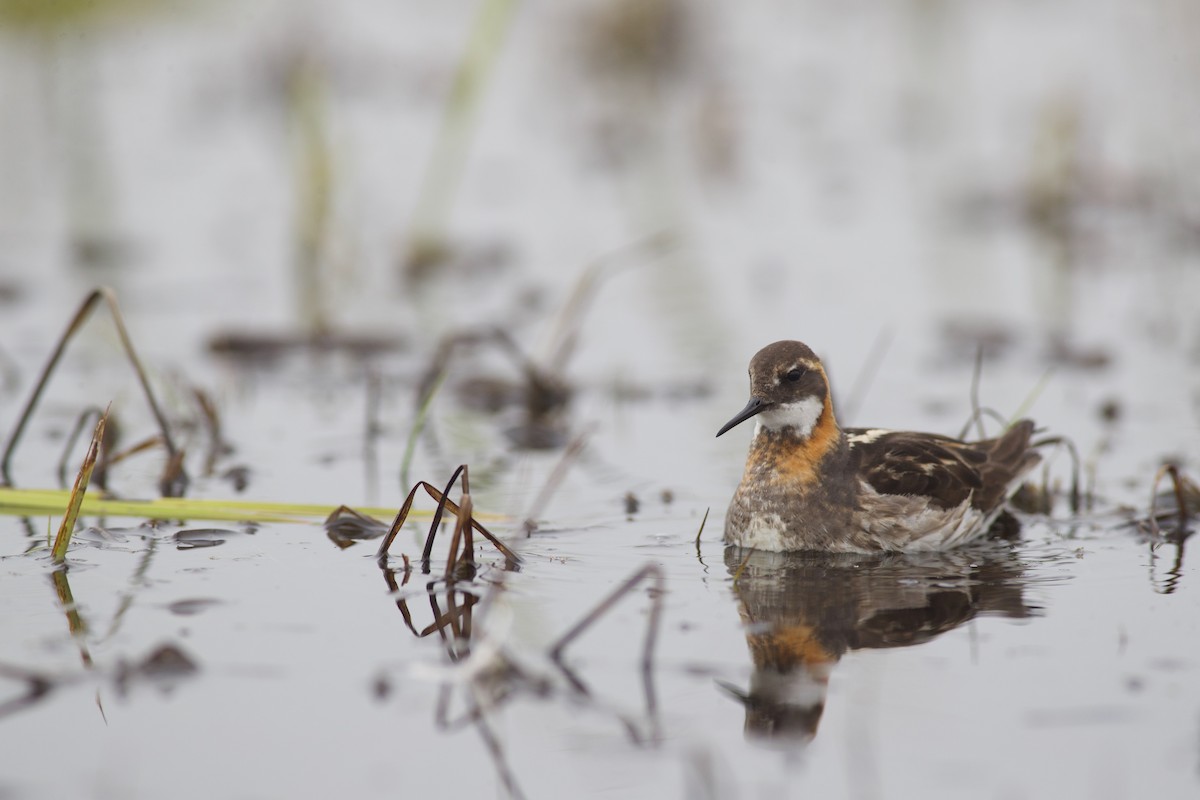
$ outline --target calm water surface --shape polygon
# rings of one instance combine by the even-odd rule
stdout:
[[[1200,22],[1189,3],[928,4],[693,4],[660,45],[669,57],[638,62],[603,3],[522,3],[489,74],[443,230],[456,255],[425,283],[398,275],[417,195],[475,7],[466,2],[417,7],[369,1],[353,4],[230,3],[205,13],[167,13],[50,32],[60,50],[4,19],[0,87],[12,108],[0,130],[0,290],[0,417],[7,432],[72,307],[97,282],[116,287],[132,334],[188,447],[193,496],[396,507],[417,385],[445,333],[494,324],[543,367],[574,329],[576,346],[554,372],[574,393],[556,420],[559,443],[539,452],[513,445],[522,408],[480,411],[483,383],[521,376],[498,347],[457,354],[415,452],[410,476],[441,484],[457,464],[470,463],[474,506],[524,559],[517,573],[485,545],[476,579],[452,587],[402,568],[421,551],[419,526],[400,535],[387,572],[374,561],[374,540],[341,547],[317,524],[165,523],[88,518],[57,581],[41,543],[54,520],[0,516],[0,798],[436,796],[1177,798],[1200,790],[1200,578],[1191,554],[1168,542],[1153,550],[1127,521],[1146,514],[1155,470],[1167,458],[1200,475],[1200,342],[1197,190],[1196,107],[1178,94],[1195,83]],[[978,395],[1003,418],[1022,413],[1077,444],[1095,507],[1073,516],[1062,497],[1072,470],[1066,450],[1046,451],[1054,512],[1023,518],[1023,537],[932,557],[847,560],[726,553],[720,541],[724,508],[740,474],[748,434],[712,435],[745,401],[748,357],[775,338],[804,338],[828,363],[843,423],[958,433],[969,416],[975,351],[987,344]],[[128,444],[154,432],[107,322],[92,322],[72,348],[13,462],[18,486],[51,487],[66,434],[83,407],[113,401]],[[229,331],[296,332],[322,317],[336,329],[394,337],[399,349],[368,360],[304,353],[253,366],[211,356],[205,343]],[[308,167],[327,157],[331,190],[317,307],[301,290],[297,257]],[[648,564],[663,585],[640,584],[553,660],[549,649],[608,594]],[[115,467],[112,489],[125,497],[153,497],[162,454],[152,452]],[[229,444],[208,475],[193,385],[213,397]],[[525,538],[522,524],[572,436],[587,440]],[[316,64],[320,99],[298,111],[288,90],[300,64]],[[583,304],[570,300],[590,264],[610,263]],[[649,671],[641,649],[655,603],[660,610]],[[671,247],[633,246],[665,229]],[[249,479],[239,496],[230,468]]]

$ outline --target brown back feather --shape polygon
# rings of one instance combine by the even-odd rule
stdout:
[[[1033,420],[1023,419],[1014,424],[999,438],[977,443],[977,447],[986,450],[987,459],[980,469],[983,487],[976,505],[986,509],[995,508],[1006,499],[1008,486],[1014,479],[1034,466],[1041,460],[1039,454],[1029,446],[1034,429]]]
[[[990,512],[1005,500],[1008,485],[1014,478],[1039,460],[1039,456],[1028,448],[1034,425],[1031,420],[1021,420],[998,438],[970,443],[932,434],[901,432],[888,432],[867,443],[850,443],[851,457],[860,474],[878,493],[929,496],[935,505],[947,509],[957,507],[970,496],[974,507]],[[864,433],[864,429],[848,429],[844,432],[851,436]]]

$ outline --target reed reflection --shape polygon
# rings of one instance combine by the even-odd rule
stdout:
[[[854,650],[902,647],[921,644],[984,613],[1020,619],[1038,612],[1023,600],[1022,568],[1008,545],[998,542],[946,553],[861,555],[751,552],[735,547],[726,548],[726,565],[731,574],[753,664],[749,687],[745,690],[722,681],[721,686],[744,705],[747,738],[805,743],[816,735],[824,709],[829,677],[843,654]]]

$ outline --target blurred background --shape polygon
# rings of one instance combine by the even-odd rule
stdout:
[[[851,423],[948,425],[925,412],[949,401],[928,390],[930,365],[959,367],[947,377],[960,401],[978,347],[992,362],[1015,356],[1035,377],[1046,366],[1090,374],[1096,392],[1070,400],[1070,419],[1125,392],[1138,417],[1171,418],[1192,437],[1198,428],[1195,374],[1200,352],[1200,187],[1194,177],[1200,164],[1200,9],[1186,0],[950,3],[934,0],[721,3],[668,0],[286,2],[158,0],[0,0],[0,288],[11,362],[41,354],[78,297],[97,283],[114,286],[150,360],[190,359],[230,336],[380,335],[424,354],[446,333],[492,325],[506,329],[534,359],[559,357],[573,380],[728,386],[722,409],[736,403],[747,357],[774,338],[800,338],[828,359],[843,396],[855,385]],[[1008,412],[1029,396],[1035,378],[996,379],[984,399]],[[893,389],[923,401],[895,408]]]
[[[983,401],[1010,414],[1025,402],[1048,425],[1088,441],[1125,410],[1149,449],[1137,471],[1197,432],[1200,274],[1200,91],[1200,9],[1186,0],[947,3],[942,1],[717,3],[668,0],[283,2],[159,0],[0,0],[0,288],[8,363],[39,360],[73,305],[92,285],[112,285],[149,360],[193,372],[207,366],[195,356],[263,345],[382,342],[425,360],[445,335],[497,326],[530,358],[583,385],[715,393],[713,421],[739,406],[746,360],[775,338],[802,338],[829,361],[845,423],[951,428],[962,420],[972,361],[983,348]]]
[[[225,325],[369,326],[416,335],[479,320],[525,325],[596,261],[663,234],[671,246],[628,254],[629,273],[611,281],[594,324],[619,316],[624,332],[677,340],[692,359],[743,358],[741,331],[755,342],[785,333],[834,351],[927,325],[999,323],[1082,347],[1150,330],[1166,345],[1189,333],[1200,219],[1196,180],[1200,9],[1185,0],[949,3],[936,1],[718,3],[675,0],[573,0],[569,2],[190,2],[186,0],[3,0],[0,4],[0,270],[11,314],[67,287],[113,284],[133,316],[206,321],[183,342]],[[645,357],[638,348],[595,358],[623,363]]]
[[[0,0],[0,431],[9,431],[53,344],[92,287],[110,285],[188,453],[193,496],[396,506],[413,480],[444,481],[456,464],[470,462],[475,503],[527,557],[522,573],[487,571],[459,591],[477,596],[506,581],[514,622],[503,645],[531,659],[647,559],[661,567],[668,585],[659,671],[664,737],[649,748],[625,742],[602,701],[521,702],[499,718],[519,780],[537,796],[640,787],[647,796],[881,796],[1116,797],[1194,790],[1197,689],[1195,567],[1184,568],[1184,531],[1158,551],[1128,523],[1147,507],[1160,464],[1200,472],[1200,10],[1195,0],[438,0]],[[453,777],[474,794],[493,792],[507,769],[492,740],[435,725],[436,685],[450,667],[436,637],[409,637],[369,551],[305,523],[205,533],[215,549],[189,552],[155,529],[82,531],[71,557],[76,597],[52,593],[37,552],[44,519],[4,526],[5,660],[63,676],[58,694],[0,727],[13,777],[0,795],[208,796],[225,779],[258,796],[446,790],[445,753],[485,766]],[[736,599],[720,542],[722,512],[742,470],[748,430],[712,436],[746,402],[746,364],[756,350],[779,338],[802,339],[827,361],[842,423],[961,433],[975,394],[1002,421],[1021,413],[1074,442],[1099,515],[1076,514],[1059,501],[990,567],[950,561],[915,582],[900,571],[902,613],[948,580],[959,616],[920,631],[906,650],[851,629],[823,658],[815,686],[831,698],[813,754],[765,752],[742,735],[756,711],[718,688],[752,683],[744,620],[777,602],[777,567],[751,569]],[[13,464],[21,487],[52,486],[63,440],[84,407],[113,400],[130,442],[155,431],[104,313],[73,343]],[[573,652],[619,711],[642,713],[636,646],[645,612],[640,595]],[[109,674],[162,640],[181,643],[207,671],[197,685],[128,700]],[[153,497],[164,454],[157,449],[114,470],[117,493]],[[1037,479],[1052,489],[1070,478],[1062,448]],[[259,711],[230,736],[229,707]],[[91,635],[61,619],[78,608],[93,622]],[[834,611],[857,625],[870,604]],[[46,757],[71,752],[75,772]],[[889,597],[864,581],[863,598]]]

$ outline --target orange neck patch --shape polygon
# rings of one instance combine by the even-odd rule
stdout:
[[[805,486],[817,482],[820,463],[838,445],[841,435],[828,394],[821,414],[809,437],[801,438],[786,434],[772,434],[764,431],[755,437],[752,443],[747,464],[747,473],[752,471],[773,482]]]

